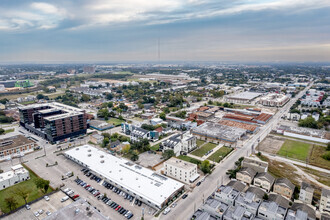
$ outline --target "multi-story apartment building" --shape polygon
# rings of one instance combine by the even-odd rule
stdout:
[[[214,198],[228,205],[233,205],[235,200],[241,192],[243,192],[246,187],[247,186],[243,183],[239,181],[235,180],[231,180],[227,185],[221,185],[215,192]]]
[[[311,185],[305,182],[302,182],[301,185],[299,196],[299,200],[303,202],[304,203],[308,204],[312,204],[314,189]]]
[[[167,150],[173,150],[176,156],[178,156],[182,153],[188,153],[195,149],[197,146],[196,142],[197,138],[189,133],[190,132],[183,132],[185,133],[175,135],[164,141],[160,143],[160,150],[164,151]]]
[[[81,135],[86,134],[87,128],[87,117],[84,110],[83,110],[70,106],[59,103],[53,102],[54,103],[38,104],[30,105],[22,107],[19,107],[20,121],[21,126],[25,127],[27,130],[52,142],[60,141],[69,138],[75,137]]]
[[[240,169],[236,174],[236,179],[240,181],[244,182],[248,184],[252,184],[254,178],[257,173],[256,171],[251,168],[247,167],[244,167]]]
[[[251,168],[257,172],[259,173],[262,172],[267,172],[268,168],[268,162],[262,161],[259,158],[255,157],[245,157],[243,161],[242,162],[242,167],[247,167]]]
[[[136,142],[137,142],[143,139],[147,139],[153,141],[155,141],[159,139],[159,132],[155,131],[149,131],[138,126],[132,125],[127,123],[123,123],[121,124],[122,130],[122,132],[130,136],[131,141]]]
[[[260,103],[265,106],[280,107],[287,103],[289,101],[289,97],[283,94],[273,93],[271,93],[261,98],[260,99]]]
[[[25,154],[33,151],[38,145],[33,141],[29,139],[22,135],[14,135],[16,136],[7,137],[9,138],[0,139],[0,161],[5,159],[9,156],[14,157],[19,157],[23,153]]]
[[[319,209],[321,213],[322,212],[330,214],[330,190],[324,188],[323,187],[320,201],[320,205]]]
[[[295,186],[286,178],[277,178],[275,182],[273,192],[277,193],[283,196],[289,198],[287,199],[291,199],[292,196],[294,191]]]
[[[197,165],[189,162],[187,162],[173,157],[168,160],[164,162],[164,174],[168,176],[172,177],[175,179],[188,184],[195,181],[199,176],[197,172]]]
[[[270,191],[273,184],[275,180],[275,178],[273,176],[266,172],[262,172],[264,173],[258,173],[254,179],[254,185],[266,190],[268,192]]]

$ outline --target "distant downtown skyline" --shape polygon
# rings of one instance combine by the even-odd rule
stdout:
[[[90,1],[82,0],[34,1],[0,0],[0,62],[90,62],[107,61],[112,62],[119,61],[158,61],[158,51],[160,51],[160,61],[234,61],[251,62],[255,61],[268,62],[286,61],[290,62],[303,61],[330,62],[330,0],[324,0],[96,0]]]

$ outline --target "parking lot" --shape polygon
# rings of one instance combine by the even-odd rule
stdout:
[[[94,188],[100,191],[100,193],[106,193],[110,199],[126,209],[131,211],[135,215],[130,219],[141,219],[142,213],[142,209],[144,209],[144,219],[151,219],[156,211],[145,204],[141,204],[140,206],[134,204],[135,201],[130,202],[129,200],[125,199],[121,196],[106,188],[102,185],[103,181],[98,182],[90,179],[90,177],[85,176],[83,172],[81,171],[82,167],[74,162],[61,155],[57,156],[55,154],[51,153],[44,157],[37,159],[33,159],[29,160],[26,164],[28,166],[38,174],[42,178],[50,180],[52,187],[57,188],[62,184],[66,185],[61,189],[69,188],[73,190],[75,194],[79,194],[81,198],[86,199],[93,206],[100,210],[103,215],[107,216],[111,219],[126,219],[125,217],[110,207],[99,200],[86,190],[75,182],[74,180],[78,177],[89,184]],[[62,180],[62,176],[65,176],[67,172],[72,172],[75,174],[72,177]],[[58,165],[46,167],[46,163],[50,164],[54,164],[57,160]]]
[[[42,219],[46,217],[47,217],[47,212],[48,210],[51,214],[52,213],[68,205],[73,201],[70,199],[64,202],[61,202],[61,199],[65,196],[66,196],[63,192],[59,191],[49,196],[49,202],[44,199],[42,199],[30,205],[30,209],[28,210],[24,208],[8,216],[4,217],[4,219],[9,220],[21,220]],[[38,214],[34,213],[38,212]]]
[[[141,166],[150,168],[156,165],[162,161],[161,157],[162,157],[161,155],[153,153],[154,152],[146,152],[139,154],[139,159],[136,163],[141,165]]]

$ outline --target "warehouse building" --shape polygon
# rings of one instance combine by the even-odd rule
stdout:
[[[246,91],[248,92],[244,92],[237,94],[228,96],[224,99],[228,102],[233,103],[240,103],[244,104],[251,103],[251,101],[258,97],[262,95],[262,93],[252,92],[250,92]]]
[[[22,135],[16,135],[14,136],[9,137],[1,139],[0,140],[0,161],[5,160],[8,156],[15,157],[20,157],[22,153],[26,154],[27,153],[33,152],[35,148],[39,147],[38,146],[35,142],[29,139]]]
[[[51,103],[39,104],[30,105],[18,108],[20,116],[20,124],[28,130],[33,133],[52,142],[56,142],[81,135],[86,134],[87,128],[87,117],[84,110],[83,110],[70,106],[55,102]]]
[[[219,123],[206,122],[201,125],[193,129],[192,129],[191,133],[197,137],[199,139],[204,140],[209,142],[218,143],[222,142],[232,144],[237,142],[240,138],[246,134],[246,130],[244,129],[233,127],[228,126],[219,124]]]
[[[122,158],[118,158],[89,145],[86,145],[74,148],[66,152],[65,151],[65,156],[84,167],[88,168],[94,173],[123,191],[135,197],[153,208],[160,209],[165,206],[165,204],[172,200],[178,193],[182,192],[184,188],[184,184],[162,175],[158,174],[151,170],[140,166]]]

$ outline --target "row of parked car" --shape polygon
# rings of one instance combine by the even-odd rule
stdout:
[[[86,168],[84,168],[81,170],[84,174],[85,175],[88,177],[90,177],[91,180],[94,180],[99,183],[102,179],[99,177],[93,174],[92,175],[92,171],[91,173],[90,170]]]
[[[116,203],[109,198],[104,195],[106,194],[102,194],[97,190],[95,189],[90,185],[82,180],[78,178],[74,180],[76,183],[87,190],[96,197],[97,197],[98,200],[102,200],[103,202],[123,215],[128,219],[132,218],[133,217],[133,213],[131,211],[127,210]],[[103,184],[104,186],[104,183]]]
[[[75,181],[77,184],[78,185],[82,186],[84,188],[88,191],[93,195],[95,196],[93,197],[96,197],[100,195],[100,192],[92,187],[92,186],[85,182],[80,179],[76,178],[78,179],[75,179]]]
[[[126,217],[127,219],[131,219],[134,215],[132,212],[126,209],[115,202],[110,199],[112,198],[107,198],[107,197],[103,195],[104,196],[100,196],[100,199],[107,205],[115,210],[119,213]]]
[[[123,191],[111,184],[105,181],[104,181],[102,185],[106,188],[113,191],[113,192],[118,194],[119,195],[120,195],[131,202],[133,201],[135,197]],[[142,204],[141,200],[135,199],[135,205],[141,206]]]
[[[78,194],[74,194],[74,190],[70,189],[71,188],[67,188],[62,191],[68,196],[63,197],[61,200],[61,202],[63,202],[69,199],[70,196],[73,200],[75,200],[79,198],[79,195]]]

